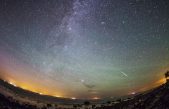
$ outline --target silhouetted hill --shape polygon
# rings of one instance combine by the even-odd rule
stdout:
[[[114,102],[109,106],[105,106],[101,109],[169,109],[169,86],[168,84],[164,84],[160,86],[147,93],[141,94],[138,95],[132,98],[130,98],[123,100],[119,100],[118,102]],[[95,109],[99,109],[101,108],[97,108]]]

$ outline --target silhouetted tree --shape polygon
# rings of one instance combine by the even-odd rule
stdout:
[[[87,106],[91,104],[90,103],[89,101],[85,101],[84,104],[85,105]]]
[[[77,108],[77,105],[74,104],[73,106],[74,108],[75,109]]]
[[[168,70],[165,74],[165,78],[169,77],[169,72]]]
[[[85,109],[88,109],[88,107],[90,104],[90,102],[89,101],[85,101],[84,103],[85,107]]]
[[[111,102],[109,101],[107,101],[107,104],[111,104]]]
[[[168,70],[165,74],[166,82],[168,85],[169,83],[169,72]]]
[[[92,107],[92,109],[96,107],[97,106],[93,104]]]
[[[51,104],[47,104],[47,107],[52,107],[52,105]]]
[[[55,108],[56,107],[59,105],[55,104]]]

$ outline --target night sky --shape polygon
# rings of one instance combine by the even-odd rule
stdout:
[[[161,83],[162,83],[163,74],[169,69],[169,0],[0,0],[0,77],[22,88],[41,93],[60,97],[91,98],[96,97],[100,98],[126,95],[149,89]]]

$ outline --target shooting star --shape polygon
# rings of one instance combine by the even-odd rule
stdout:
[[[127,77],[129,76],[125,73],[123,72],[119,72],[122,74],[126,77]]]

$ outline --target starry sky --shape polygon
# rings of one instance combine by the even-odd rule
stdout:
[[[0,77],[20,87],[36,92],[61,97],[89,98],[96,97],[100,98],[127,95],[132,93],[146,90],[151,88],[156,85],[160,84],[162,80],[164,72],[169,69],[169,0],[0,0]]]

